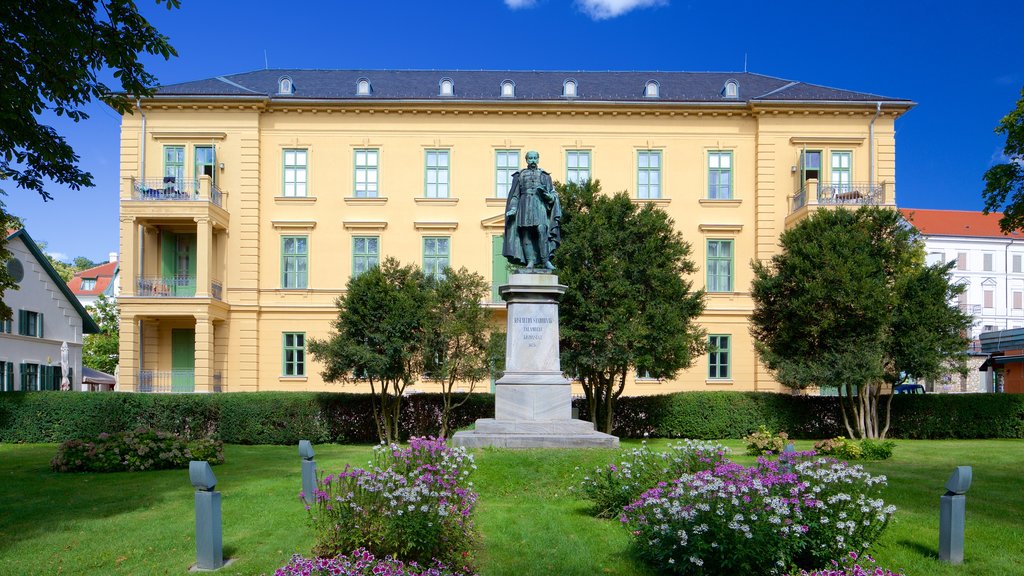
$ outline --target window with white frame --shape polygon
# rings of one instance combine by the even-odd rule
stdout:
[[[501,96],[507,98],[513,98],[515,95],[515,85],[511,80],[507,80],[501,83]]]
[[[648,98],[659,98],[659,84],[654,81],[648,81],[645,86],[645,90],[644,95]]]
[[[357,95],[365,96],[370,95],[371,91],[371,87],[370,83],[367,79],[363,78],[358,80],[357,85]]]
[[[983,253],[983,271],[993,271],[993,253]]]
[[[729,80],[724,85],[722,93],[725,98],[729,98],[731,99],[738,98],[738,83],[734,80]]]
[[[719,200],[728,200],[733,198],[733,186],[732,151],[708,151],[708,199]]]
[[[496,157],[495,197],[501,198],[505,198],[509,192],[512,180],[512,176],[519,168],[519,150],[496,150]]]
[[[439,92],[441,96],[452,96],[454,93],[454,85],[452,79],[445,78],[440,81]]]
[[[1022,256],[1018,254],[1012,256],[1012,273],[1022,273]]]
[[[566,80],[563,84],[563,97],[577,97],[577,82],[574,80]]]
[[[637,197],[641,199],[656,199],[661,198],[661,151],[655,150],[642,150],[638,152],[638,192]]]
[[[293,82],[291,78],[287,76],[279,78],[279,89],[278,93],[284,95],[293,94],[294,90]]]
[[[305,149],[285,149],[283,152],[283,196],[288,197],[306,197],[308,194],[308,186],[307,182],[308,170],[308,151]]]
[[[80,289],[84,291],[90,291],[95,289],[96,283],[96,278],[82,278],[81,285]]]
[[[582,185],[591,178],[591,152],[588,150],[570,150],[566,152],[567,170],[567,174],[566,181],[576,183]]]
[[[426,160],[425,197],[430,198],[449,198],[449,150],[427,150],[425,154]]]
[[[44,314],[40,312],[25,310],[19,310],[18,325],[18,334],[24,336],[40,338],[44,338]]]
[[[377,149],[355,149],[354,179],[354,196],[358,198],[373,198],[377,197],[379,192],[378,187],[379,152]]]
[[[929,265],[938,265],[944,263],[944,252],[929,252],[926,257],[926,263]]]

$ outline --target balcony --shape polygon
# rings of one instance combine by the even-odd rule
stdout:
[[[136,276],[136,284],[135,295],[142,297],[177,298],[191,298],[196,296],[197,277],[193,276]],[[222,283],[218,280],[212,280],[210,288],[210,295],[213,299],[222,301],[223,291]]]
[[[136,201],[209,201],[218,207],[222,207],[222,193],[212,182],[208,183],[209,191],[203,190],[200,179],[191,179],[187,178],[179,179],[172,177],[139,179],[132,177],[131,182],[131,200]]]
[[[879,183],[852,182],[838,184],[818,181],[811,179],[790,198],[790,212],[786,220],[787,228],[806,217],[809,213],[821,206],[833,207],[840,206],[855,208],[861,206],[894,206],[894,202],[890,198],[891,194],[885,182]]]
[[[195,370],[191,369],[159,370],[141,370],[138,374],[138,386],[136,391],[146,393],[195,393]],[[212,391],[216,393],[224,391],[222,374],[218,372],[213,375],[213,382]]]

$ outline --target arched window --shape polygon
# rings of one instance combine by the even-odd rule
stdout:
[[[650,98],[658,98],[660,95],[660,88],[658,82],[651,80],[646,83],[644,94],[645,97]]]
[[[563,97],[577,97],[577,82],[572,79],[566,79],[563,84]]]
[[[510,80],[504,80],[501,85],[501,97],[506,98],[511,98],[515,97],[515,84]]]
[[[722,93],[725,98],[738,98],[738,81],[730,79],[725,84]]]
[[[294,88],[292,79],[288,76],[282,76],[279,80],[279,94],[293,94]]]
[[[364,96],[371,94],[371,86],[369,80],[365,78],[360,78],[357,82],[357,95]]]
[[[440,89],[439,94],[442,96],[453,96],[454,92],[454,86],[453,81],[449,78],[443,78],[440,82]]]

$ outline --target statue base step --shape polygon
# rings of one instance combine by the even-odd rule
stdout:
[[[451,445],[472,448],[486,447],[515,448],[619,448],[619,441],[617,437],[595,431],[592,422],[570,419],[546,420],[514,420],[478,419],[474,430],[459,431],[451,439]]]

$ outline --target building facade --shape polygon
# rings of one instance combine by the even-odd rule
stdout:
[[[966,286],[967,290],[960,296],[957,305],[974,319],[969,336],[974,344],[971,349],[970,374],[965,377],[955,374],[946,375],[933,382],[927,382],[925,386],[937,392],[983,392],[995,390],[994,374],[991,370],[981,371],[977,370],[987,358],[977,344],[982,333],[1010,330],[1024,328],[1024,236],[1017,232],[1005,234],[998,227],[1002,213],[985,214],[969,211],[902,208],[903,215],[924,237],[928,263],[953,262],[952,281]]]
[[[18,284],[18,288],[4,291],[4,301],[14,312],[11,320],[0,320],[0,392],[52,390],[60,390],[63,376],[62,363],[62,346],[66,343],[68,347],[69,386],[71,390],[86,390],[82,383],[82,355],[83,333],[98,333],[98,327],[68,288],[27,232],[23,229],[7,232],[6,246],[13,256],[4,263],[11,276]]]
[[[67,283],[69,288],[82,304],[88,308],[94,305],[101,295],[115,300],[120,292],[120,285],[118,256],[116,252],[110,252],[107,262],[76,273]]]
[[[306,340],[327,336],[336,313],[334,302],[352,276],[390,255],[434,273],[448,265],[476,270],[492,281],[495,325],[504,323],[504,306],[497,302],[497,288],[508,275],[500,254],[507,188],[529,149],[540,152],[540,165],[559,181],[598,179],[607,192],[626,191],[638,203],[651,203],[667,211],[686,240],[700,269],[693,282],[709,292],[702,322],[717,349],[671,380],[631,379],[627,395],[706,389],[779,390],[779,386],[757,361],[749,332],[751,259],[767,259],[777,252],[779,234],[814,210],[840,205],[895,205],[895,121],[913,102],[743,73],[344,71],[266,70],[163,87],[121,122],[121,389],[151,391],[338,390],[320,379],[319,368],[305,353]],[[430,391],[430,381],[415,388]]]

